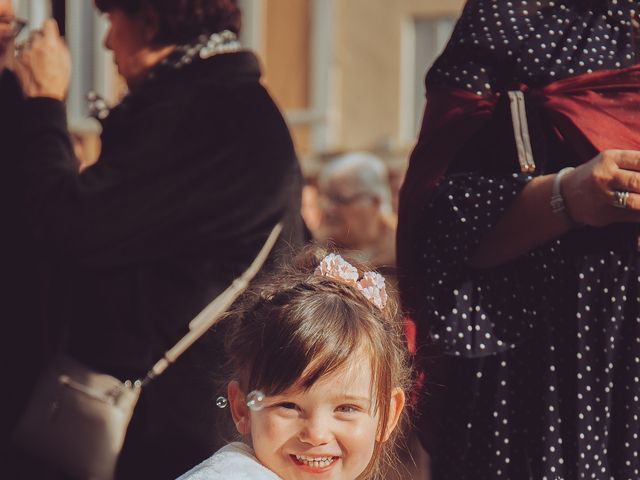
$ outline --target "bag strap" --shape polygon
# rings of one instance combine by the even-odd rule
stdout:
[[[189,324],[189,332],[170,349],[164,355],[147,373],[144,379],[135,383],[140,386],[144,386],[164,372],[181,355],[203,335],[222,318],[222,316],[238,297],[245,290],[264,264],[275,244],[283,228],[282,222],[275,225],[260,251],[246,271],[239,277],[234,280],[231,285],[203,309]]]

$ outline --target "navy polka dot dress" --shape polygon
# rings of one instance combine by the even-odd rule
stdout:
[[[427,283],[423,316],[428,338],[421,347],[426,354],[427,391],[421,414],[430,418],[430,431],[420,432],[432,455],[433,480],[640,479],[640,259],[637,224],[619,224],[600,229],[581,227],[508,263],[488,270],[472,270],[466,263],[483,234],[493,227],[531,177],[520,172],[514,150],[512,169],[481,169],[490,151],[478,149],[472,162],[460,161],[441,182],[426,212],[417,243]],[[639,62],[636,25],[639,0],[512,1],[476,0],[468,2],[443,55],[437,60],[427,76],[427,86],[461,87],[482,97],[505,91],[517,81],[538,87],[563,78],[605,69],[627,68]],[[538,151],[538,161],[550,172],[563,167],[564,151],[551,143]],[[438,365],[439,373],[429,371],[429,365]],[[465,153],[473,155],[473,145]]]

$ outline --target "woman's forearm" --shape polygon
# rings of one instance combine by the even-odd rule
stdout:
[[[565,203],[567,215],[554,213],[550,203],[556,174],[537,177],[530,181],[516,198],[497,225],[485,236],[471,256],[470,265],[476,268],[487,268],[496,266],[513,259],[569,231],[574,224],[569,218],[580,224],[596,227],[603,227],[612,223],[625,222],[640,223],[640,151],[628,150],[605,150],[589,161],[577,167],[563,177],[560,189]],[[616,192],[627,194],[624,203],[618,205]]]

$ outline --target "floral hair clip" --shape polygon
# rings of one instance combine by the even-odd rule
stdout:
[[[360,279],[357,269],[338,254],[330,253],[323,259],[315,270],[314,274],[341,280],[354,286],[363,293],[366,298],[377,307],[382,310],[386,304],[388,298],[387,296],[384,277],[376,272],[366,271]]]

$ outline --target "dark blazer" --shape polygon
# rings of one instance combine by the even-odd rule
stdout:
[[[78,175],[67,131],[63,104],[51,99],[27,99],[24,126],[28,142],[24,161],[29,203],[29,223],[41,246],[57,258],[63,258],[71,292],[54,313],[68,324],[68,353],[91,366],[124,379],[140,378],[187,330],[188,322],[250,264],[274,224],[283,218],[286,226],[276,254],[286,245],[296,245],[302,242],[303,229],[300,214],[301,175],[287,126],[272,99],[260,83],[258,60],[249,52],[218,55],[174,71],[167,71],[142,85],[113,110],[104,123],[101,154],[98,163]],[[174,478],[211,454],[221,441],[216,431],[219,418],[229,412],[216,412],[215,397],[225,392],[215,390],[212,378],[221,362],[220,336],[214,333],[202,339],[166,373],[144,390],[130,427],[120,463],[118,478]]]

